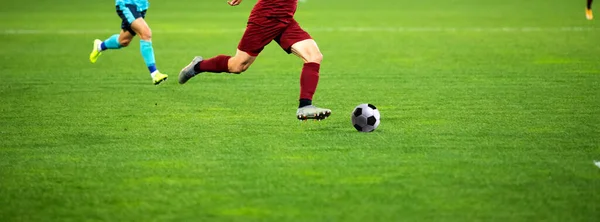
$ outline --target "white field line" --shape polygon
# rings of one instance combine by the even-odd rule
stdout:
[[[600,161],[594,161],[594,164],[598,167],[600,168]]]
[[[516,33],[539,32],[585,32],[600,31],[600,28],[584,27],[469,27],[383,27],[314,27],[305,29],[310,32],[325,32],[356,33],[382,32],[395,33],[428,32],[471,32],[494,33]],[[91,29],[87,30],[81,29],[64,29],[54,30],[32,29],[5,29],[0,32],[5,35],[26,35],[47,34],[70,35],[95,34],[100,34],[115,33],[118,29]],[[230,28],[216,29],[212,28],[206,29],[199,28],[195,29],[182,29],[160,30],[153,30],[154,33],[177,34],[227,33],[240,33],[245,30],[242,28]]]

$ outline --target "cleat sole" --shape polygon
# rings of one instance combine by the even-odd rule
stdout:
[[[322,113],[314,114],[316,115],[312,116],[299,115],[296,117],[300,120],[305,121],[309,119],[317,120],[319,121],[323,120],[327,118],[331,115],[331,112],[324,112]]]
[[[154,83],[154,85],[158,85],[167,80],[169,78],[165,78],[163,79],[162,79]]]

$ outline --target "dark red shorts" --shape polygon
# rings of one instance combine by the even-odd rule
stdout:
[[[238,46],[238,49],[247,53],[252,56],[258,56],[263,49],[267,45],[274,39],[288,54],[291,53],[291,46],[300,41],[312,38],[307,32],[303,30],[297,22],[292,18],[265,18],[258,20],[250,20],[247,25],[245,32]]]

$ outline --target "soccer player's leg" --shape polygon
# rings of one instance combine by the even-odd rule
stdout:
[[[119,34],[114,34],[104,41],[98,40],[100,39],[95,39],[93,43],[93,49],[89,56],[91,63],[95,63],[100,55],[101,55],[103,51],[111,49],[119,49],[123,47],[127,47],[135,35],[135,32],[131,29],[130,24],[125,16],[119,6],[117,6],[117,14],[122,18],[121,31]]]
[[[179,83],[183,84],[193,77],[200,73],[206,72],[215,73],[230,73],[239,74],[247,70],[256,59],[256,58],[264,48],[268,44],[277,36],[280,34],[285,27],[283,23],[268,21],[270,22],[264,21],[261,25],[251,22],[249,23],[240,42],[236,53],[233,57],[225,55],[221,55],[205,60],[198,56],[193,59],[187,66],[182,69],[179,75]]]
[[[205,60],[201,57],[197,56],[185,67],[180,71],[179,76],[179,83],[184,84],[199,73],[207,72],[214,73],[223,73],[221,72],[239,74],[247,70],[250,66],[256,59],[257,56],[253,56],[246,52],[242,51],[238,49],[236,53],[233,57],[226,55],[219,55],[209,59]]]
[[[593,0],[587,0],[586,11],[586,17],[588,20],[592,20],[593,18],[592,8],[592,4]]]
[[[307,39],[296,43],[291,46],[291,50],[294,54],[303,59],[304,63],[300,79],[300,92],[299,107],[296,114],[298,118],[302,120],[309,119],[316,119],[320,120],[329,117],[331,113],[330,109],[315,107],[312,103],[313,96],[315,93],[319,79],[319,74],[321,62],[323,57],[316,43],[313,39]]]
[[[292,21],[279,38],[275,39],[286,52],[295,54],[304,61],[304,63],[300,79],[300,89],[299,106],[296,115],[299,120],[314,119],[318,119],[319,120],[327,118],[331,113],[330,109],[316,107],[312,103],[313,98],[318,84],[320,67],[323,57],[316,43],[308,33],[301,29],[301,28],[296,21]]]
[[[131,23],[131,27],[140,38],[140,51],[142,56],[149,71],[154,84],[157,85],[168,79],[168,75],[161,73],[158,69],[156,65],[155,55],[154,50],[152,44],[152,32],[150,28],[146,22],[143,17],[139,17]]]
[[[102,52],[111,49],[119,49],[123,47],[127,47],[133,38],[135,36],[126,30],[122,30],[120,34],[116,34],[110,37],[106,41],[102,41],[98,39],[94,40],[93,49],[90,55],[90,62],[95,63]]]

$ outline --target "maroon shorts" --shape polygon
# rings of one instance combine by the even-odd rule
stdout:
[[[274,39],[288,54],[291,53],[291,46],[300,41],[312,38],[307,32],[303,30],[293,18],[264,18],[266,19],[254,20],[250,20],[247,25],[245,32],[238,46],[238,49],[247,53],[252,56],[258,56],[265,46],[269,44]]]

